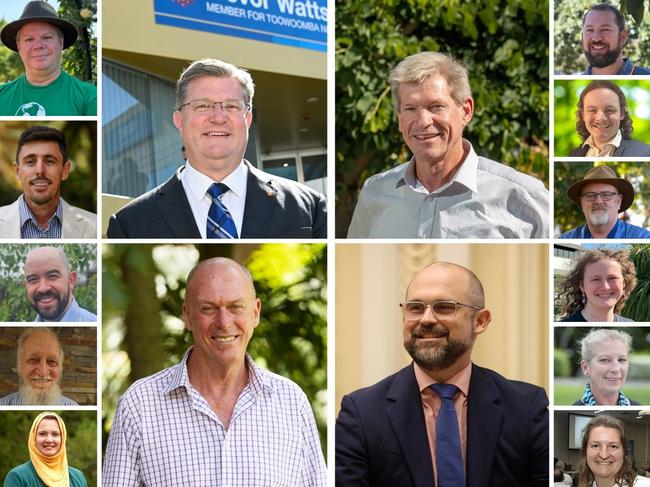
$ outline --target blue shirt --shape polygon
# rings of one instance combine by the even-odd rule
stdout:
[[[650,69],[649,69],[634,65],[629,58],[624,58],[624,64],[617,74],[618,75],[650,75]],[[579,74],[592,75],[592,68],[590,65],[587,70]]]
[[[17,392],[0,398],[0,405],[5,406],[17,406],[24,405],[22,398],[19,392]],[[56,404],[58,406],[76,406],[79,404],[77,402],[64,396],[60,396]]]
[[[48,221],[48,225],[44,231],[40,228],[35,218],[24,199],[24,195],[21,195],[19,199],[20,226],[22,239],[49,238],[61,238],[62,234],[62,206],[60,198],[55,212]]]
[[[61,318],[53,321],[68,322],[97,322],[97,316],[89,311],[85,309],[80,307],[76,301],[76,299],[72,295],[70,304]],[[40,315],[37,315],[35,322],[42,322],[44,321]]]
[[[638,226],[637,226],[617,220],[617,222],[607,236],[607,238],[650,238],[650,231]],[[583,225],[561,235],[559,238],[564,239],[589,239],[593,238],[589,230],[587,225]]]

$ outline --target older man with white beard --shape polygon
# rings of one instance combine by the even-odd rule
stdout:
[[[568,198],[581,207],[586,220],[586,224],[571,230],[561,235],[560,238],[590,239],[595,238],[650,238],[650,231],[618,219],[618,214],[628,209],[633,203],[635,192],[631,183],[623,178],[619,178],[616,173],[610,166],[601,165],[590,169],[583,179],[573,184],[567,191]]]
[[[19,379],[19,391],[6,396],[0,399],[0,405],[16,406],[21,405],[79,405],[74,401],[62,395],[60,386],[64,353],[60,342],[56,334],[48,328],[32,327],[22,333],[18,339],[17,358],[17,371]]]

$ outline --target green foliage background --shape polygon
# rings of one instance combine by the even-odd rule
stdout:
[[[626,212],[631,215],[637,214],[645,216],[642,226],[647,227],[650,222],[650,179],[650,165],[644,162],[621,162],[617,163],[589,162],[555,162],[554,173],[555,184],[554,189],[554,218],[556,237],[578,226],[585,224],[585,219],[580,207],[571,201],[566,194],[569,187],[583,178],[589,169],[595,166],[606,165],[612,167],[617,173],[619,177],[625,178],[633,184],[636,194],[633,204]]]
[[[192,343],[192,338],[181,320],[187,273],[199,260],[219,256],[230,257],[245,264],[251,272],[258,296],[262,303],[261,320],[247,349],[258,364],[297,383],[308,396],[315,414],[323,449],[326,445],[327,335],[327,310],[326,291],[327,279],[326,246],[321,244],[274,244],[252,245],[241,244],[195,245],[139,245],[105,245],[103,259],[103,421],[105,434],[110,431],[110,425],[119,397],[133,381],[178,363]]]
[[[3,244],[0,249],[0,322],[30,322],[35,319],[36,313],[31,307],[25,294],[23,265],[26,257],[30,250],[42,246],[39,244]],[[96,246],[91,244],[53,244],[52,246],[64,248],[70,262],[72,270],[86,274],[88,281],[85,285],[81,285],[78,281],[73,293],[80,306],[96,313],[97,291],[97,279]]]
[[[630,249],[630,259],[636,266],[637,284],[634,290],[630,295],[622,311],[623,315],[632,319],[637,322],[646,322],[650,321],[650,247],[646,244],[633,244]]]
[[[97,0],[59,0],[59,6],[58,15],[76,25],[79,31],[79,36],[74,45],[63,51],[62,60],[62,67],[65,71],[79,79],[95,84],[97,80],[96,66],[97,62],[97,39],[93,28],[96,23],[97,5]],[[18,77],[25,72],[19,54],[4,47],[0,52],[0,83],[5,83]],[[85,8],[90,14],[87,18],[83,18],[79,13]],[[1,19],[0,28],[7,23],[18,19]]]
[[[580,146],[581,141],[576,130],[577,108],[580,93],[592,80],[556,80],[554,87],[555,104],[554,109],[554,152],[557,157],[569,156],[571,150]],[[642,80],[615,80],[616,84],[620,87],[625,94],[629,113],[633,123],[632,139],[650,143],[650,110],[648,110],[648,102],[650,98],[650,81]]]
[[[68,151],[68,157],[72,164],[68,179],[62,182],[61,193],[63,199],[70,204],[97,213],[97,125],[96,121],[49,121],[29,122],[22,120],[1,122],[0,127],[0,207],[14,202],[23,191],[16,177],[12,164],[15,159],[17,144],[20,134],[30,127],[36,125],[43,125],[53,127],[59,130],[64,134]]]
[[[69,465],[82,471],[85,477],[89,487],[97,487],[97,420],[95,411],[56,411],[65,423],[67,432],[66,449]],[[29,433],[33,420],[40,413],[33,411],[1,411],[0,416],[0,479],[4,479],[9,471],[29,460],[28,441]]]
[[[590,0],[554,0],[554,69],[557,74],[577,74],[583,72],[589,66],[583,53],[581,33],[582,19],[590,6],[597,2]],[[625,57],[629,57],[635,64],[645,67],[650,67],[650,22],[647,15],[641,23],[637,23],[630,15],[626,15],[626,22],[628,29],[628,41],[623,52]],[[618,0],[607,1],[620,8],[621,4]],[[643,1],[635,3],[640,3],[643,10]]]
[[[448,53],[465,63],[468,68],[476,107],[473,120],[465,132],[478,154],[495,159],[548,182],[548,18],[549,10],[547,1],[482,0],[467,2],[456,0],[440,0],[434,5],[424,0],[388,0],[350,1],[338,0],[336,4],[336,200],[336,237],[345,237],[361,185],[370,176],[407,161],[410,156],[399,132],[387,80],[390,70],[406,56],[428,50]]]

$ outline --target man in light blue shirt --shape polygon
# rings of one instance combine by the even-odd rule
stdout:
[[[40,247],[32,250],[27,256],[24,268],[26,292],[28,300],[33,308],[38,312],[35,322],[51,321],[64,322],[96,322],[97,318],[95,314],[79,306],[72,293],[77,281],[77,273],[71,270],[69,261],[65,253],[61,248],[53,247]]]
[[[548,193],[541,181],[499,163],[477,155],[469,141],[462,138],[463,131],[473,117],[474,105],[466,68],[448,56],[433,52],[424,52],[407,57],[394,68],[389,77],[402,138],[413,154],[411,161],[369,178],[361,191],[348,232],[348,238],[548,238]]]
[[[16,368],[18,375],[19,390],[0,399],[0,405],[9,406],[32,405],[78,405],[75,401],[63,396],[60,385],[64,358],[64,352],[57,335],[50,328],[29,327],[19,337],[17,343]]]
[[[617,238],[650,238],[650,230],[618,220],[618,214],[628,209],[633,203],[635,192],[631,183],[623,178],[619,178],[616,173],[610,166],[601,165],[590,169],[583,179],[573,184],[567,191],[568,196],[576,205],[580,206],[585,217],[586,224],[573,229],[561,235],[560,238],[566,239]]]

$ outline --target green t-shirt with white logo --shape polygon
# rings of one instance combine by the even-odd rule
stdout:
[[[61,73],[57,79],[48,85],[44,86],[37,86],[29,84],[24,74],[12,81],[0,86],[0,116],[91,116],[97,114],[97,90],[95,86],[81,81],[61,70]]]

